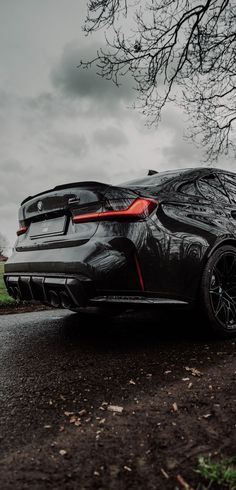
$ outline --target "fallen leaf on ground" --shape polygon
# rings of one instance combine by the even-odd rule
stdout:
[[[67,451],[63,449],[61,449],[60,451],[59,449],[59,453],[61,456],[65,456],[67,453]]]
[[[77,413],[81,416],[82,416],[86,414],[87,413],[85,409],[83,409]]]
[[[195,376],[199,376],[199,377],[203,375],[203,373],[202,373],[198,370],[195,368],[191,368],[187,366],[186,365],[185,370],[191,372],[192,375]]]
[[[79,417],[73,416],[70,418],[70,423],[76,425],[76,426],[80,426],[81,425],[81,421]]]
[[[107,407],[109,411],[115,412],[117,413],[121,413],[123,412],[123,408],[122,406],[110,405]]]

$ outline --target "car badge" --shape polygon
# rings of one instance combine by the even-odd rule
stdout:
[[[40,211],[42,211],[43,207],[43,202],[42,201],[38,201],[37,205],[37,209]]]
[[[68,204],[72,204],[79,203],[80,201],[80,197],[73,197],[68,199]]]

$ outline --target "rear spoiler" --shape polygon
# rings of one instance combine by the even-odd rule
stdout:
[[[60,190],[67,189],[75,187],[97,186],[104,187],[104,188],[111,187],[111,184],[107,184],[94,181],[85,181],[81,182],[75,182],[62,185],[59,185],[53,188],[39,193],[32,196],[29,196],[26,198],[21,202],[21,206],[30,200],[36,197],[55,191]]]

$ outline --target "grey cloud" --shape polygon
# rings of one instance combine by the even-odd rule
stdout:
[[[110,148],[114,148],[129,144],[128,143],[128,139],[124,132],[118,128],[110,126],[104,129],[99,129],[95,131],[94,130],[93,138],[96,144],[101,147]]]
[[[7,93],[3,90],[1,88],[0,93],[0,110],[6,110],[8,108],[9,102],[9,97]]]
[[[77,134],[73,133],[63,132],[55,132],[50,135],[49,143],[53,145],[56,151],[60,151],[64,155],[69,154],[73,157],[83,157],[87,154],[89,147],[88,143],[84,135]]]
[[[119,87],[110,81],[100,77],[97,73],[98,69],[95,65],[88,69],[78,68],[81,58],[84,60],[90,60],[96,57],[96,46],[92,45],[80,47],[77,43],[73,42],[66,46],[63,52],[60,60],[58,64],[52,71],[51,76],[54,87],[59,89],[62,93],[74,98],[88,99],[107,107],[117,106],[121,101],[126,102],[132,100],[132,82],[129,76],[124,77],[123,84]]]
[[[7,172],[1,174],[0,189],[0,207],[7,203],[8,204],[14,204],[18,205],[25,195],[26,191],[26,180],[24,172],[18,173],[16,178],[13,178],[12,173],[5,173]]]
[[[174,106],[166,110],[163,116],[162,122],[164,130],[168,131],[169,135],[169,145],[162,145],[161,152],[166,167],[169,166],[169,168],[186,167],[199,166],[202,161],[202,154],[201,150],[193,146],[191,142],[186,138],[184,137],[186,126],[186,120],[182,111]]]
[[[60,117],[77,117],[79,113],[79,108],[74,102],[74,101],[64,97],[60,93],[59,95],[54,93],[47,92],[33,98],[31,98],[27,101],[28,109],[36,114],[40,117],[46,117],[51,120]]]
[[[1,162],[0,167],[1,172],[6,173],[8,173],[21,174],[24,168],[22,164],[16,160],[8,160]]]
[[[171,142],[171,146],[166,146],[162,148],[161,152],[165,160],[168,164],[182,167],[183,166],[191,166],[195,165],[196,166],[200,165],[201,161],[201,155],[199,150],[195,148],[189,143],[179,138],[178,135],[175,135]]]
[[[161,123],[163,127],[169,130],[173,130],[174,132],[178,132],[181,137],[182,137],[185,126],[186,121],[182,110],[178,108],[173,104],[173,105],[167,107],[164,111],[162,117]]]
[[[59,183],[85,181],[91,180],[92,181],[97,181],[107,183],[111,180],[109,174],[109,166],[110,162],[106,162],[102,160],[98,160],[90,166],[87,161],[83,164],[80,162],[75,162],[76,164],[72,166],[65,168],[61,168],[59,172],[60,174],[60,182]]]

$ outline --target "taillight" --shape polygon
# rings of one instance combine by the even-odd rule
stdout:
[[[27,232],[28,228],[26,227],[21,227],[17,232],[17,236],[19,236]]]
[[[145,218],[151,214],[153,210],[157,207],[158,203],[152,199],[138,198],[128,207],[125,209],[114,210],[95,213],[90,213],[79,215],[73,216],[73,223],[80,223],[94,221],[117,220],[121,221],[122,220],[127,220],[131,219],[132,220]]]

